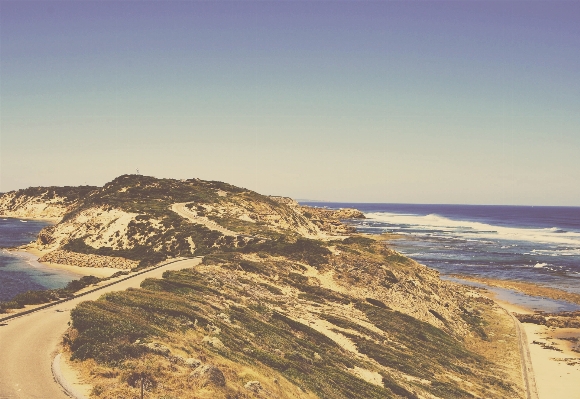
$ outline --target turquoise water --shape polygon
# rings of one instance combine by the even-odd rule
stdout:
[[[5,218],[0,218],[0,249],[0,275],[0,300],[9,300],[16,294],[31,290],[61,288],[71,281],[80,277],[69,272],[50,269],[37,262],[35,257],[27,253],[10,251],[5,249],[26,244],[35,240],[38,232],[50,223],[45,222],[21,219]]]

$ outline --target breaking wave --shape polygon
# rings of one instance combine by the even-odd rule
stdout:
[[[366,213],[367,220],[387,224],[389,229],[390,225],[399,226],[405,226],[414,230],[422,230],[434,232],[452,233],[466,239],[496,239],[512,241],[523,241],[572,246],[580,249],[580,233],[561,230],[556,227],[543,229],[499,226],[478,222],[463,220],[454,220],[435,214],[430,214],[426,216],[383,212]]]

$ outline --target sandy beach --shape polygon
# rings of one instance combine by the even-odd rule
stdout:
[[[539,399],[580,399],[580,353],[572,351],[573,342],[562,338],[580,338],[580,328],[551,328],[541,325],[529,323],[521,323],[526,335]],[[534,313],[531,309],[498,300],[492,295],[488,296],[510,313],[530,314]]]
[[[42,267],[49,269],[65,271],[76,274],[80,276],[92,275],[99,278],[108,277],[119,271],[125,271],[127,270],[105,267],[101,268],[87,267],[81,267],[77,266],[44,262],[38,262],[38,260],[44,253],[35,249],[29,248],[21,249],[15,252],[22,256],[29,258],[31,261],[35,262]]]
[[[55,224],[61,221],[62,217],[39,217],[36,215],[32,215],[22,216],[12,215],[0,214],[0,218],[20,219],[25,221],[30,220],[41,221],[48,222],[52,224]]]

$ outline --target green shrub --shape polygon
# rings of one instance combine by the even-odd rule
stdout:
[[[327,263],[327,258],[331,253],[320,241],[301,238],[294,242],[290,242],[283,238],[276,240],[270,240],[259,243],[250,243],[245,247],[240,249],[241,252],[250,253],[264,252],[274,256],[284,256],[292,260],[306,263],[316,267]]]
[[[81,279],[70,281],[64,289],[65,291],[74,292],[78,291],[90,285],[96,284],[103,280],[102,279],[94,276],[84,276],[80,278]]]

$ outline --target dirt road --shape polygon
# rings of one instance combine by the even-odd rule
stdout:
[[[17,398],[28,399],[64,399],[68,398],[54,379],[51,370],[51,362],[70,320],[70,310],[80,302],[96,299],[105,293],[139,287],[142,281],[147,278],[161,278],[164,271],[171,270],[178,270],[192,267],[200,263],[201,258],[181,260],[130,278],[86,295],[48,308],[7,321],[0,322],[0,399],[13,399]]]
[[[526,392],[526,399],[538,399],[538,395],[532,363],[526,334],[519,321],[512,313],[505,309],[504,310],[509,314],[513,320],[516,328],[516,332],[518,337],[522,367],[522,375]]]
[[[198,216],[196,212],[190,210],[186,207],[186,203],[176,203],[172,205],[172,210],[178,214],[182,217],[189,220],[194,223],[201,224],[205,226],[211,230],[218,231],[227,236],[238,236],[239,234],[219,225],[215,222],[211,220],[206,217]]]

